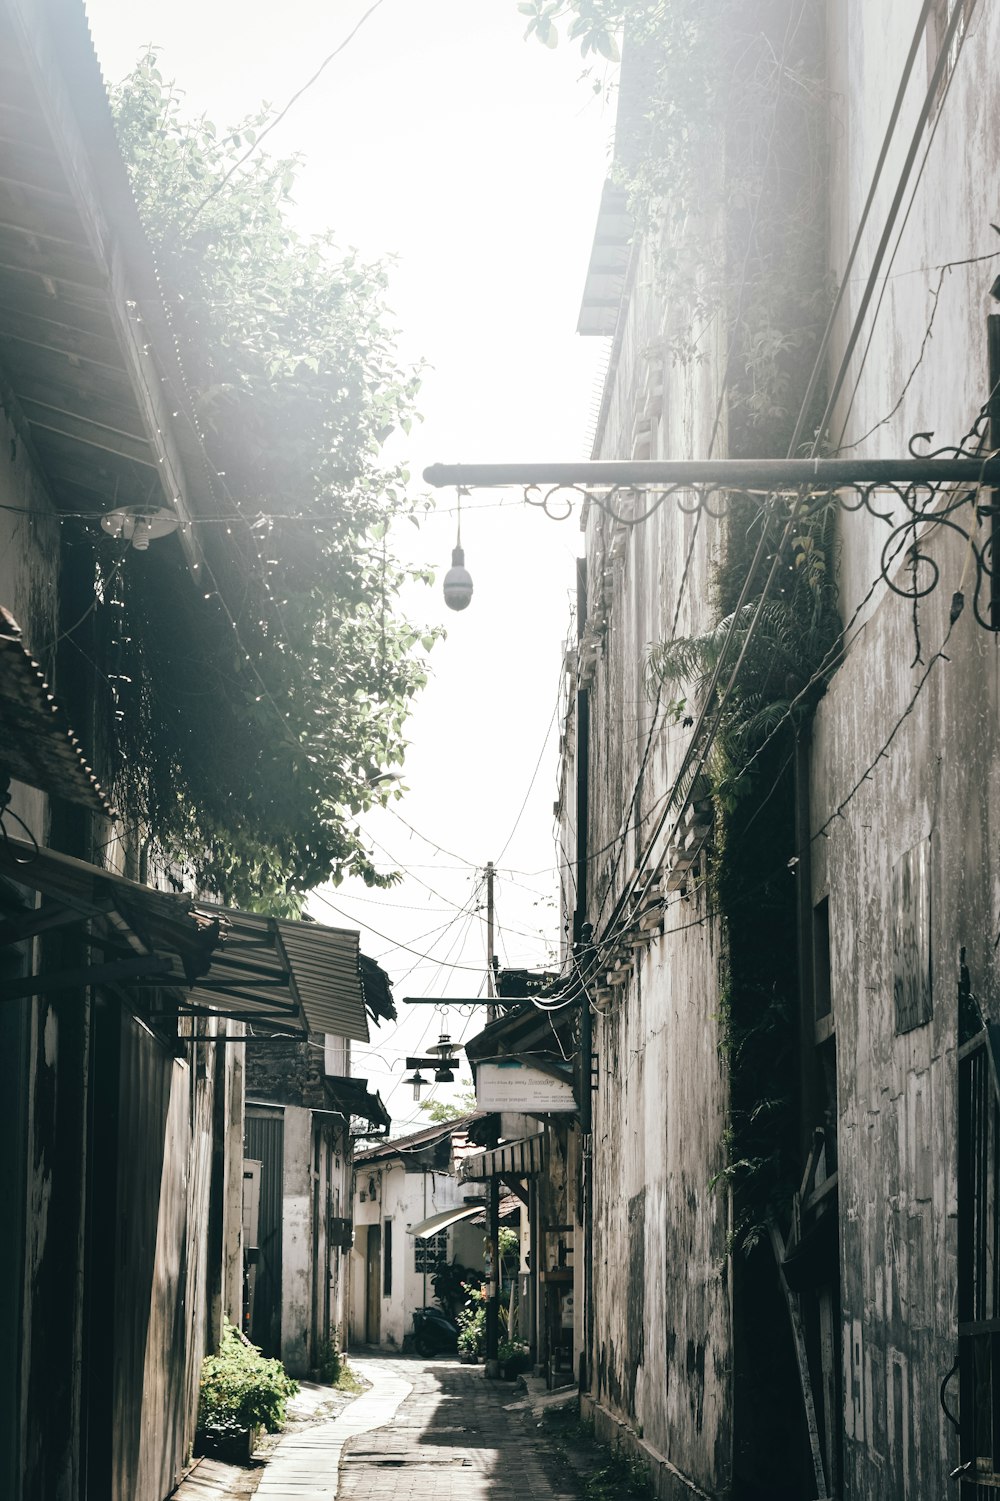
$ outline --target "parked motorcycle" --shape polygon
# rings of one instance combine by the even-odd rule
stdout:
[[[414,1310],[413,1319],[413,1342],[416,1353],[425,1358],[447,1353],[457,1353],[458,1327],[439,1307],[427,1307]]]

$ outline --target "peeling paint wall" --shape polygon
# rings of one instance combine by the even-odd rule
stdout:
[[[599,1013],[593,1019],[598,1083],[593,1105],[593,1395],[604,1410],[626,1421],[669,1462],[681,1490],[688,1481],[716,1495],[725,1491],[731,1464],[731,1317],[727,1243],[729,1210],[727,1190],[710,1186],[725,1165],[727,1076],[720,1050],[720,933],[702,892],[671,893],[664,931],[640,948],[626,983],[606,986],[603,973],[594,979]],[[590,681],[590,779],[588,915],[599,937],[653,829],[689,738],[682,715],[660,712],[660,729],[647,749],[656,704],[644,685],[644,663],[651,642],[704,629],[709,617],[708,578],[721,533],[715,520],[687,515],[672,500],[623,536],[594,505],[589,510],[586,535],[589,623],[600,621],[603,647]],[[707,331],[704,364],[675,368],[666,351],[666,311],[654,300],[652,263],[646,252],[638,261],[609,373],[607,415],[595,457],[701,457],[709,449],[719,352]]]
[[[999,1016],[995,943],[1000,921],[998,795],[998,641],[973,621],[970,601],[922,690],[917,684],[947,631],[949,603],[967,562],[964,541],[938,531],[926,548],[943,570],[940,587],[915,609],[877,583],[888,527],[863,512],[841,518],[841,614],[852,624],[848,654],[817,711],[811,781],[814,831],[851,798],[813,846],[813,901],[829,898],[831,993],[837,1065],[845,1495],[860,1498],[946,1494],[959,1443],[939,1403],[939,1388],[957,1353],[956,1260],[956,1047],[960,948],[965,947],[974,991],[989,1016]],[[994,218],[1000,15],[980,3],[972,11],[951,84],[938,105],[925,167],[890,272],[867,358],[852,363],[853,402],[842,401],[832,436],[863,456],[902,455],[913,432],[934,430],[934,445],[955,442],[968,430],[987,394],[986,314],[997,309],[987,293],[999,268]],[[919,10],[916,0],[845,0],[830,7],[832,181],[831,268],[841,268],[883,136],[889,105]],[[864,278],[936,51],[926,36],[868,236],[837,330],[838,355],[861,295]],[[926,913],[930,988],[927,1004],[903,1031],[893,983],[899,969],[893,944],[903,904]],[[917,868],[916,850],[926,862],[926,891],[903,888],[900,871]],[[897,575],[905,583],[905,552],[896,552]],[[957,1381],[948,1392],[952,1409],[958,1406]],[[939,24],[952,7],[934,7]]]

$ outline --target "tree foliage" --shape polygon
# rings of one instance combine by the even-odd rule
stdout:
[[[126,572],[136,702],[129,706],[134,744],[124,748],[123,767],[153,835],[169,855],[188,854],[198,882],[243,905],[280,904],[291,894],[350,871],[379,884],[355,816],[390,795],[377,778],[402,763],[409,702],[423,683],[433,633],[421,632],[398,614],[397,595],[408,574],[392,553],[391,527],[399,518],[420,519],[406,493],[407,471],[384,460],[383,443],[413,420],[420,373],[398,365],[385,303],[386,270],[336,246],[331,236],[304,237],[288,217],[298,162],[257,152],[236,168],[267,119],[266,111],[228,131],[186,117],[178,89],[166,84],[150,52],[112,95],[121,146],[161,279],[162,296],[142,309],[176,345],[180,365],[166,370],[167,390],[208,519],[197,527],[207,566],[195,585],[176,551],[172,564],[151,554]]]
[[[475,1088],[466,1087],[452,1100],[431,1099],[420,1103],[420,1110],[426,1113],[430,1121],[435,1124],[443,1123],[460,1118],[477,1110],[477,1102]]]

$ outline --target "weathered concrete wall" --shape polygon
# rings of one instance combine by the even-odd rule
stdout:
[[[281,1103],[285,1119],[283,1185],[281,1358],[292,1373],[301,1377],[319,1362],[322,1348],[337,1330],[342,1339],[347,1333],[347,1275],[342,1247],[330,1244],[327,1218],[349,1216],[351,1193],[351,1150],[348,1125],[331,1107],[326,1082],[324,1047],[314,1038],[277,1051],[251,1050],[246,1063],[247,1089],[253,1098]],[[338,1051],[342,1066],[349,1066],[349,1044]],[[329,1037],[325,1051],[327,1055],[337,1051],[329,1045],[338,1041]]]
[[[916,611],[876,583],[889,527],[864,513],[842,518],[842,616],[866,621],[817,712],[812,772],[813,830],[851,798],[813,845],[813,900],[829,897],[832,1007],[836,1041],[841,1238],[845,1493],[859,1499],[944,1493],[958,1456],[957,1437],[942,1413],[937,1392],[956,1355],[956,1032],[959,952],[965,946],[974,989],[989,1014],[997,1016],[996,932],[1000,874],[998,847],[998,641],[974,623],[969,602],[922,691],[917,685],[948,630],[948,605],[966,564],[965,544],[937,533],[928,548],[944,569],[940,586]],[[1000,15],[977,4],[937,121],[922,177],[888,277],[866,360],[856,354],[847,391],[858,385],[852,404],[842,401],[831,437],[863,456],[903,454],[912,432],[934,430],[934,445],[955,442],[969,428],[987,394],[985,322],[997,260],[950,266],[971,257],[996,255],[997,239],[982,211],[984,186],[993,182],[1000,96],[994,64],[1000,39]],[[888,109],[919,8],[915,0],[846,1],[831,8],[832,268],[842,267],[884,133]],[[894,925],[902,902],[900,875],[912,850],[926,857],[927,885],[906,903],[926,913],[931,1016],[901,1032],[894,1002]],[[925,88],[935,50],[926,39],[857,270],[866,271]],[[838,328],[838,357],[862,292],[860,273],[851,286]],[[954,517],[966,526],[968,507]]]
[[[728,1195],[709,1186],[725,1165],[727,1079],[719,1048],[719,952],[716,922],[696,889],[687,901],[672,895],[664,934],[645,945],[626,984],[603,990],[604,974],[596,975],[599,1014],[593,1020],[598,1077],[593,1126],[593,1397],[610,1418],[624,1420],[670,1462],[667,1469],[682,1492],[688,1481],[715,1495],[725,1489],[731,1464],[731,1315],[727,1269]],[[671,501],[616,542],[614,526],[593,506],[587,524],[589,626],[604,635],[603,652],[590,679],[590,851],[588,914],[599,938],[651,834],[690,734],[661,704],[654,735],[649,735],[657,709],[644,684],[644,665],[650,643],[705,628],[709,607],[707,580],[720,535],[716,521],[686,515]],[[606,418],[596,456],[702,457],[710,446],[719,354],[711,328],[704,335],[705,362],[680,370],[666,353],[665,313],[654,300],[652,262],[641,258],[609,374]]]
[[[308,1370],[312,1295],[312,1111],[287,1105],[284,1111],[283,1206],[282,1241],[282,1360],[291,1373],[301,1375]]]

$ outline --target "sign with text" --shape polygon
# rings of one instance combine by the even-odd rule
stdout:
[[[479,1064],[476,1073],[477,1107],[484,1111],[549,1112],[574,1112],[577,1107],[571,1082],[515,1060],[505,1060]]]

